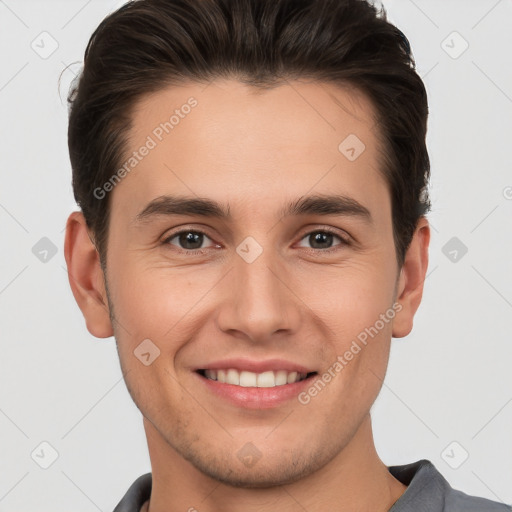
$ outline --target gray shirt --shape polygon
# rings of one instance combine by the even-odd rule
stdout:
[[[388,512],[512,512],[512,506],[479,497],[470,496],[458,490],[454,490],[442,475],[429,460],[424,459],[405,465],[389,466],[388,469],[392,475],[405,485],[407,485],[407,489],[391,508]],[[139,477],[130,487],[125,495],[116,507],[113,512],[139,512],[142,506],[150,497],[152,482],[152,474],[148,473]]]

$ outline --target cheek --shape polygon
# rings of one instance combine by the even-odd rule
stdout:
[[[192,267],[172,268],[166,265],[141,263],[135,260],[111,273],[112,299],[114,303],[115,316],[119,323],[115,329],[118,351],[124,370],[131,370],[130,377],[134,383],[140,382],[154,389],[173,388],[171,375],[176,375],[182,349],[198,335],[198,331],[207,321],[208,315],[217,310],[213,301],[215,296],[214,288],[224,273],[220,267],[218,272],[211,267],[201,272]],[[141,361],[136,358],[137,354],[143,359],[155,360],[146,368]],[[176,388],[173,392],[175,397],[180,395],[180,390]],[[150,356],[141,356],[149,352]]]
[[[151,337],[160,338],[170,331],[176,323],[185,318],[204,293],[204,288],[209,285],[197,275],[191,280],[190,270],[186,273],[180,270],[161,267],[151,267],[141,264],[132,263],[118,269],[112,276],[113,298],[116,316],[132,335],[136,337]]]
[[[354,263],[344,268],[331,267],[307,274],[301,279],[296,282],[297,295],[303,298],[311,310],[331,328],[331,335],[346,341],[347,337],[353,337],[373,325],[393,304],[396,270],[374,263],[365,262],[361,264]],[[384,330],[382,326],[378,330]]]
[[[365,403],[377,394],[386,370],[392,331],[393,320],[398,310],[393,304],[394,274],[383,272],[379,265],[366,265],[334,272],[331,278],[319,283],[324,293],[316,293],[316,301],[313,308],[329,330],[327,337],[330,341],[328,351],[328,371],[337,376],[332,380],[336,383],[331,387],[332,399],[341,385],[346,391],[345,397],[351,397],[349,401],[361,400]]]

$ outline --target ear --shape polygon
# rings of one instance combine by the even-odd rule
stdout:
[[[392,336],[396,338],[400,338],[406,336],[411,332],[413,325],[413,318],[420,304],[423,292],[423,287],[428,265],[428,250],[430,239],[430,229],[428,221],[425,217],[420,217],[409,247],[406,253],[404,262],[399,277],[397,289],[397,301],[403,307],[394,318]]]
[[[97,338],[106,338],[114,335],[111,323],[107,298],[104,283],[104,276],[97,250],[90,238],[85,219],[82,213],[78,211],[70,214],[67,221],[64,250],[69,282],[75,299],[84,316],[88,331]]]

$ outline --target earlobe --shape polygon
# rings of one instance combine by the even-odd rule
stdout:
[[[78,211],[70,214],[67,221],[64,251],[67,267],[69,283],[76,301],[84,316],[88,330],[94,337],[103,338],[113,336],[113,329],[111,324],[107,298],[104,283],[104,278],[97,250],[90,238],[84,216]]]
[[[397,301],[401,306],[400,312],[396,316],[393,323],[392,337],[398,338],[406,336],[411,332],[413,325],[413,319],[422,299],[423,289],[425,279],[428,266],[428,250],[430,239],[430,230],[428,222],[425,217],[420,217],[415,230],[412,240],[405,256],[404,263],[400,272],[397,289]]]

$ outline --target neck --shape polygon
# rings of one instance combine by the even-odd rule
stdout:
[[[169,446],[150,422],[144,418],[152,469],[153,481],[150,501],[141,509],[145,512],[239,512],[268,512],[278,510],[282,512],[318,512],[327,510],[371,510],[375,512],[387,512],[403,493],[407,487],[392,476],[375,451],[370,414],[362,423],[351,441],[322,468],[290,484],[267,488],[247,488],[233,487],[214,480],[202,473]]]

